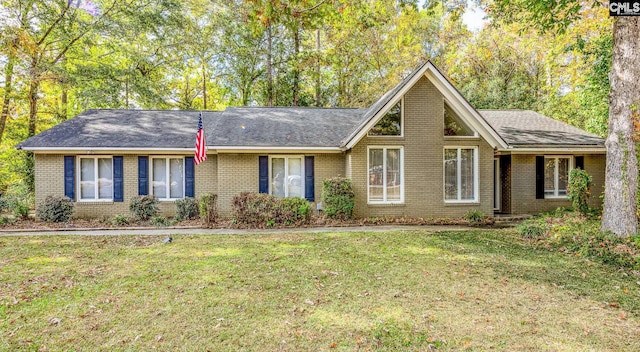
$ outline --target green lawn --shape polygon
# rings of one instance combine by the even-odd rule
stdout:
[[[509,229],[442,233],[426,232],[291,234],[224,236],[174,236],[173,244],[163,245],[162,237],[140,236],[102,237],[53,236],[0,238],[0,350],[212,350],[292,351],[307,350],[439,350],[578,351],[640,351],[640,277],[560,253],[532,249]]]

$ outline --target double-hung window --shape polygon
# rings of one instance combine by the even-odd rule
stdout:
[[[300,156],[272,156],[270,159],[270,182],[272,186],[270,189],[270,193],[277,197],[296,197],[305,198],[305,188],[304,161],[304,157]]]
[[[446,202],[478,202],[478,149],[475,147],[457,147],[455,148],[445,148],[444,153],[444,197]]]
[[[572,162],[572,158],[568,156],[545,156],[544,185],[544,192],[545,198],[562,198],[567,197],[567,189],[569,178],[569,173],[572,167],[571,162]]]
[[[368,199],[369,203],[399,203],[403,202],[404,191],[403,178],[403,147],[369,147],[368,152]]]
[[[78,192],[80,200],[109,201],[113,200],[113,157],[79,157],[79,177]]]
[[[184,198],[185,190],[185,182],[184,157],[152,157],[151,194],[161,200],[171,200]]]

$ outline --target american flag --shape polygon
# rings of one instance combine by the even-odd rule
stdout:
[[[194,161],[195,165],[197,165],[206,159],[205,139],[202,120],[202,112],[200,112],[198,124],[198,128],[196,136],[195,149],[195,154]]]

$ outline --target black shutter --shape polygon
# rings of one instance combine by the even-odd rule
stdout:
[[[113,192],[113,196],[114,202],[123,202],[123,156],[113,156],[113,186],[114,184]]]
[[[309,201],[314,201],[315,190],[314,185],[314,156],[305,156],[305,199]]]
[[[138,156],[138,195],[145,196],[143,195],[148,195],[149,189],[148,181],[149,159],[147,156]]]
[[[185,157],[184,161],[185,163],[185,197],[194,197],[195,193],[195,180],[194,157]]]
[[[545,164],[545,160],[544,156],[536,156],[536,199],[544,199],[544,178]]]
[[[575,159],[575,167],[580,169],[584,170],[584,156],[576,156]]]
[[[65,196],[75,201],[75,156],[64,156],[64,192]]]
[[[268,189],[269,184],[268,167],[268,156],[259,156],[259,193],[269,193],[269,187]]]

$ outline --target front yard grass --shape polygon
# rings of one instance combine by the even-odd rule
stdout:
[[[379,233],[282,234],[223,236],[173,236],[173,244],[162,244],[163,236],[86,236],[0,237],[0,350],[162,350],[202,351],[249,350],[253,351],[380,350],[415,350],[604,351],[640,351],[640,278],[635,274],[563,254],[530,247],[510,229],[436,233],[419,230]]]

